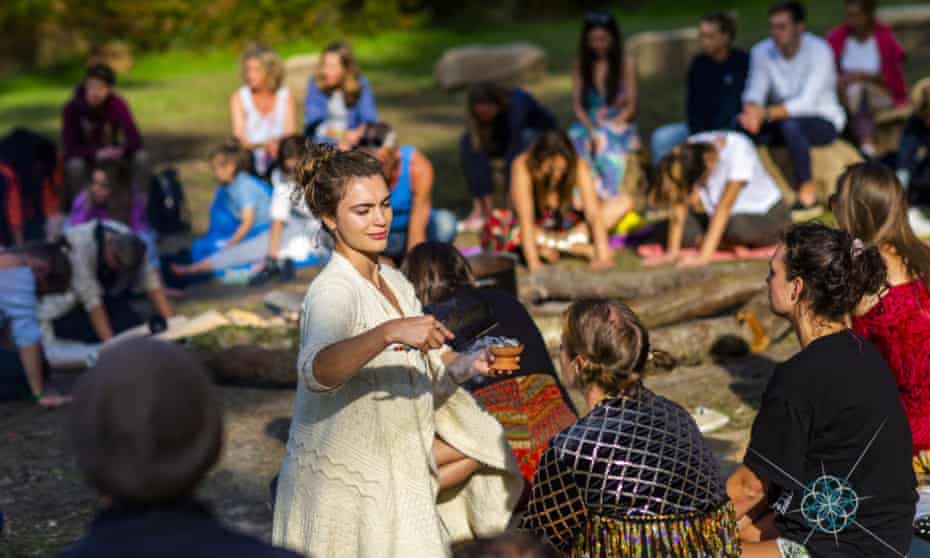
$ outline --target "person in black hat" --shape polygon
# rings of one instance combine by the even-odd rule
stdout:
[[[78,465],[106,504],[93,522],[85,538],[59,556],[65,558],[80,558],[188,556],[209,557],[290,558],[300,555],[274,547],[221,526],[205,506],[194,498],[195,489],[220,456],[223,435],[222,410],[203,366],[181,347],[146,337],[124,341],[102,352],[97,365],[83,378],[77,388],[70,426]]]

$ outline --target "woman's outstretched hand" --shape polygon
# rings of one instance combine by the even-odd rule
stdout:
[[[452,362],[447,365],[447,371],[451,376],[455,382],[460,384],[478,375],[496,375],[502,373],[509,373],[512,371],[500,371],[494,368],[494,356],[486,349],[461,354],[456,357]]]
[[[439,348],[456,337],[443,324],[432,316],[427,315],[417,317],[396,319],[385,323],[385,338],[389,344],[400,344],[424,351],[434,350]]]

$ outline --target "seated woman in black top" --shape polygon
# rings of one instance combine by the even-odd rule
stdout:
[[[531,479],[538,459],[546,447],[550,438],[575,420],[576,412],[556,373],[541,333],[522,303],[507,292],[488,288],[476,289],[473,274],[467,260],[450,243],[424,242],[415,247],[405,258],[402,269],[415,288],[418,298],[424,305],[424,312],[434,315],[457,336],[451,343],[456,350],[465,350],[478,338],[486,336],[504,337],[518,340],[524,347],[520,362],[520,370],[504,376],[487,376],[470,380],[464,384],[478,401],[501,422],[525,478]]]
[[[768,280],[771,309],[792,322],[802,348],[794,357],[776,366],[760,405],[743,465],[728,479],[727,490],[735,505],[743,539],[743,556],[905,556],[911,539],[917,487],[911,464],[911,433],[893,376],[876,347],[847,328],[847,318],[863,296],[876,293],[886,286],[886,269],[877,248],[865,246],[844,232],[811,222],[790,227],[771,261]]]
[[[642,386],[641,378],[648,360],[658,365],[673,363],[667,354],[650,349],[649,336],[638,317],[622,302],[603,299],[588,299],[574,302],[564,316],[560,357],[562,372],[569,384],[582,390],[592,411],[556,436],[540,461],[522,528],[541,536],[562,553],[572,557],[603,557],[736,558],[739,554],[739,543],[734,515],[716,459],[688,411]]]

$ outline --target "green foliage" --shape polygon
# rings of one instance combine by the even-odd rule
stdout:
[[[214,0],[210,2],[199,0],[149,0],[142,2],[131,0],[7,0],[0,9],[0,28],[11,31],[0,37],[0,61],[30,67],[53,60],[60,61],[86,54],[87,48],[115,39],[125,41],[142,51],[165,50],[171,47],[240,46],[256,39],[269,44],[298,39],[309,39],[318,42],[348,33],[369,34],[382,30],[410,28],[422,19],[415,14],[403,13],[399,1],[371,0]],[[39,47],[43,43],[55,43],[55,54],[42,56]]]

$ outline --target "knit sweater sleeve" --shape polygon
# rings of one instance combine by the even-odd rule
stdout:
[[[313,365],[316,355],[323,349],[337,342],[352,337],[358,314],[358,295],[352,287],[350,283],[339,278],[330,276],[327,281],[313,281],[303,305],[301,319],[301,336],[302,342],[298,357],[298,370],[310,391],[329,391],[339,386],[327,386],[318,382],[313,373]]]

